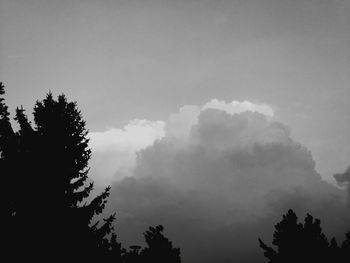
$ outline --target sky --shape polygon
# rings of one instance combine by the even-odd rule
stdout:
[[[0,79],[6,86],[6,101],[13,113],[17,106],[23,105],[29,115],[36,100],[42,99],[49,90],[55,95],[65,93],[70,100],[77,101],[90,132],[92,150],[91,175],[99,188],[112,183],[112,201],[108,209],[120,211],[122,229],[130,229],[129,222],[139,235],[149,222],[156,223],[164,210],[174,211],[164,214],[164,220],[169,226],[169,233],[189,251],[207,247],[205,241],[198,247],[177,234],[180,226],[186,229],[201,216],[205,217],[190,234],[201,240],[201,233],[210,234],[215,241],[224,233],[241,234],[237,229],[263,229],[288,205],[296,207],[302,213],[311,210],[323,217],[333,232],[342,231],[347,217],[337,202],[331,210],[340,217],[337,222],[322,212],[322,204],[330,202],[327,195],[345,199],[350,159],[350,0],[230,0],[127,0],[59,0],[0,0]],[[237,213],[260,220],[244,226]],[[225,256],[229,248],[218,241],[217,253]],[[123,238],[132,240],[134,234],[121,230]],[[198,253],[183,252],[194,262]],[[247,251],[256,243],[243,245]],[[204,200],[210,204],[207,212],[204,208]],[[216,232],[208,226],[220,225]],[[228,235],[223,235],[227,240],[236,241]],[[160,196],[163,201],[153,207]],[[332,183],[326,185],[321,179]],[[180,220],[182,214],[188,215]]]

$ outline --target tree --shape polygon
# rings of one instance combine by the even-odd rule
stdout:
[[[130,250],[125,253],[123,257],[123,262],[128,263],[142,263],[143,261],[140,255],[141,246],[136,245],[132,245],[131,247],[130,245]]]
[[[136,262],[163,262],[176,263],[180,262],[180,249],[172,247],[172,243],[163,234],[163,226],[151,227],[144,234],[148,246],[142,250],[140,246],[132,246],[130,251],[126,252],[118,241],[112,225],[115,219],[115,214],[101,220],[96,219],[102,212],[109,196],[110,186],[96,197],[92,197],[93,184],[88,177],[88,163],[91,156],[91,151],[88,146],[88,132],[81,114],[75,102],[68,102],[64,94],[58,96],[56,101],[50,92],[44,100],[36,102],[33,114],[34,125],[28,119],[23,108],[17,108],[14,120],[19,124],[18,132],[12,129],[8,108],[4,102],[4,86],[0,82],[0,170],[4,187],[0,194],[5,221],[5,229],[1,236],[5,257],[11,261],[18,262],[24,255],[27,261],[77,261],[82,262],[95,260],[131,263]]]
[[[5,157],[14,155],[13,151],[14,147],[13,148],[14,140],[14,133],[11,126],[9,116],[8,108],[4,102],[4,98],[2,97],[5,93],[4,86],[0,81],[0,143],[0,160],[2,180],[5,180],[5,182],[8,186],[12,186],[10,182],[11,177],[5,177],[2,173],[8,169],[8,161],[10,159]],[[11,219],[15,212],[14,207],[15,205],[13,201],[11,192],[7,191],[9,188],[2,190],[2,206],[3,215],[5,216],[5,220],[7,224],[11,221]]]
[[[109,255],[108,251],[121,247],[112,231],[115,215],[93,223],[93,219],[102,212],[109,195],[109,187],[96,197],[92,197],[93,183],[88,181],[88,162],[91,156],[91,151],[88,146],[87,129],[75,102],[68,102],[65,95],[60,95],[56,101],[50,92],[43,101],[37,101],[34,110],[34,126],[30,123],[22,108],[17,108],[15,120],[19,125],[19,129],[16,133],[12,129],[7,108],[1,96],[0,101],[0,168],[2,177],[6,179],[8,189],[5,193],[5,205],[6,216],[10,229],[9,234],[3,238],[13,237],[9,246],[25,253],[30,257],[40,260],[48,260],[55,256],[70,261],[88,259]],[[0,88],[0,95],[4,95],[4,89],[1,83]]]
[[[345,239],[342,244],[341,249],[342,250],[340,254],[342,255],[340,256],[348,261],[346,262],[350,261],[350,231],[347,231],[345,235]]]
[[[273,235],[273,240],[272,244],[277,247],[277,251],[273,248],[268,246],[259,238],[260,247],[264,250],[265,257],[269,259],[268,263],[293,262],[349,262],[344,260],[343,253],[344,249],[338,247],[336,240],[333,238],[330,243],[322,230],[319,219],[315,219],[308,213],[303,223],[298,223],[298,219],[294,211],[290,210],[284,215],[282,221],[275,225],[275,231]]]
[[[159,225],[155,227],[149,227],[149,229],[144,232],[144,236],[147,246],[142,249],[142,247],[137,245],[130,246],[130,251],[124,251],[123,258],[123,263],[142,263],[146,262],[159,263],[165,263],[163,262],[172,263],[181,263],[180,248],[174,248],[171,241],[163,235],[163,226]]]
[[[16,222],[17,192],[15,189],[16,179],[15,175],[17,166],[13,166],[13,160],[15,160],[16,154],[16,141],[15,134],[11,126],[9,115],[8,108],[4,102],[4,97],[5,92],[3,83],[0,82],[0,173],[3,186],[1,190],[1,199],[2,219],[5,227],[1,235],[3,247],[3,250],[8,256],[15,255],[10,248],[14,247],[16,243]],[[5,171],[11,171],[12,168],[12,174]]]
[[[174,248],[171,241],[168,240],[162,233],[164,229],[162,225],[159,225],[155,227],[150,227],[144,234],[145,239],[147,246],[142,251],[140,255],[144,262],[150,262],[159,263],[163,262],[174,263],[181,263],[180,252],[180,248]]]

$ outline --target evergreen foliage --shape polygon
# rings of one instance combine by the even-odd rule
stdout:
[[[116,235],[112,233],[115,215],[111,215],[107,218],[93,223],[93,219],[102,212],[108,198],[110,188],[108,187],[96,197],[92,197],[93,183],[88,181],[88,162],[91,156],[91,151],[88,146],[87,129],[75,102],[68,102],[64,95],[60,95],[56,101],[50,92],[43,101],[38,101],[34,108],[34,126],[30,123],[22,108],[17,108],[15,120],[19,126],[19,130],[14,132],[11,125],[7,108],[2,97],[0,99],[0,165],[2,177],[6,179],[7,189],[5,193],[6,223],[10,226],[8,233],[4,237],[8,253],[13,257],[17,257],[13,250],[25,252],[30,259],[45,260],[48,255],[62,259],[77,260],[90,259],[110,255],[109,251],[113,249],[117,252],[117,247],[121,253],[121,246],[116,240]],[[4,95],[4,88],[1,83],[0,90],[0,95]]]
[[[3,97],[5,93],[4,86],[0,82],[0,170],[3,182],[4,188],[1,192],[1,199],[5,222],[5,230],[1,235],[4,253],[3,257],[12,262],[21,261],[24,256],[27,261],[44,262],[58,261],[71,262],[76,261],[81,262],[108,261],[128,263],[139,262],[180,262],[180,249],[172,247],[172,243],[162,234],[163,226],[151,227],[144,234],[148,246],[142,250],[140,246],[131,246],[131,251],[126,251],[118,241],[113,226],[116,214],[97,220],[104,208],[110,191],[110,186],[97,196],[92,196],[93,184],[88,177],[89,168],[88,163],[91,157],[91,151],[88,146],[88,131],[85,127],[85,122],[75,102],[68,102],[64,94],[55,99],[49,92],[44,100],[36,102],[33,113],[34,125],[29,121],[23,108],[17,108],[14,120],[18,125],[19,129],[15,132],[12,128],[8,110]]]
[[[141,263],[146,262],[161,263],[165,262],[170,263],[180,263],[181,261],[179,248],[174,248],[172,243],[169,239],[164,236],[163,231],[164,229],[162,225],[159,225],[155,227],[151,227],[143,233],[147,246],[142,249],[141,246],[134,245],[130,246],[130,250],[125,252],[123,259],[125,263]]]
[[[349,240],[349,231],[347,234],[347,240],[344,241],[342,247],[339,247],[335,239],[333,237],[330,243],[322,230],[320,221],[319,219],[315,219],[308,213],[303,223],[298,223],[298,219],[294,211],[290,210],[284,215],[282,221],[275,225],[275,230],[273,236],[273,240],[272,244],[277,247],[277,250],[268,246],[259,238],[260,247],[264,250],[264,254],[269,263],[307,262],[350,262],[349,251],[347,248]]]
[[[162,233],[164,229],[162,225],[159,225],[155,227],[150,227],[144,234],[145,240],[148,246],[144,248],[141,253],[141,258],[142,256],[144,262],[150,262],[159,263],[163,262],[174,263],[181,263],[180,256],[180,248],[174,248],[171,241],[168,240]]]

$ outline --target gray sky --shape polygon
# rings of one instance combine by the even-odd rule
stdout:
[[[98,188],[111,183],[112,191],[105,213],[117,211],[117,234],[122,240],[133,244],[142,238],[142,232],[151,224],[164,224],[175,245],[180,247],[185,262],[250,262],[263,256],[257,242],[258,235],[267,241],[271,238],[273,225],[289,207],[297,210],[300,220],[308,212],[321,219],[327,235],[342,237],[345,229],[349,229],[349,197],[346,191],[350,159],[350,0],[172,0],[98,0],[0,0],[0,79],[6,86],[6,99],[12,113],[21,104],[31,113],[34,103],[50,90],[56,95],[64,92],[70,100],[76,100],[90,131],[93,154],[90,172]],[[346,186],[342,190],[322,181],[318,173],[326,180],[337,174],[338,183]]]
[[[297,1],[291,0],[227,1],[213,0],[141,1],[37,0],[0,0],[0,78],[7,86],[7,101],[13,111],[17,104],[31,110],[35,100],[42,98],[49,89],[56,94],[64,92],[70,99],[77,100],[91,131],[100,131],[108,127],[121,127],[131,119],[164,120],[183,105],[192,104],[200,105],[214,98],[227,101],[244,100],[272,105],[276,118],[291,127],[293,137],[311,150],[319,172],[324,176],[344,171],[350,162],[350,109],[348,100],[350,96],[350,0],[313,0]]]

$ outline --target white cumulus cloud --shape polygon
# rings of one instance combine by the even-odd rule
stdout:
[[[178,139],[177,143],[180,147],[182,140],[187,140],[193,126],[197,124],[200,113],[208,109],[216,109],[231,115],[248,111],[261,113],[268,117],[273,117],[273,111],[271,107],[265,104],[257,104],[247,101],[240,102],[234,101],[228,103],[217,99],[213,99],[201,106],[191,105],[186,105],[180,108],[178,112],[170,115],[166,121],[155,121],[135,119],[131,121],[122,128],[110,128],[103,131],[90,132],[90,146],[93,151],[93,155],[91,165],[92,169],[91,174],[97,185],[104,185],[109,184],[113,181],[122,177],[132,175],[132,171],[135,166],[137,152],[153,145],[156,141],[165,137]]]
[[[232,114],[241,113],[247,111],[255,112],[260,113],[266,116],[271,117],[274,115],[273,109],[269,105],[265,104],[256,104],[245,100],[245,101],[241,102],[237,101],[233,101],[230,103],[216,99],[212,99],[212,100],[206,103],[202,108],[203,109],[216,109],[224,111],[227,113]]]
[[[98,186],[106,185],[119,178],[122,176],[130,175],[130,172],[135,165],[136,153],[137,152],[153,144],[157,140],[161,139],[165,135],[164,128],[165,123],[161,121],[153,121],[136,119],[131,121],[122,128],[113,128],[100,132],[92,132],[89,134],[90,140],[90,147],[92,148],[93,154],[91,164],[91,173],[92,177]]]
[[[294,209],[301,218],[308,213],[320,218],[326,233],[330,236],[337,236],[338,241],[350,226],[350,215],[347,203],[347,193],[324,181],[316,171],[311,152],[291,137],[290,129],[282,123],[275,121],[268,110],[255,111],[246,103],[229,107],[219,103],[220,107],[183,106],[178,113],[171,115],[165,123],[165,135],[149,146],[137,152],[134,167],[128,175],[112,184],[112,191],[106,213],[116,211],[118,215],[118,222],[116,226],[120,238],[128,244],[138,243],[140,233],[150,225],[163,224],[166,228],[170,238],[181,247],[184,262],[258,262],[264,259],[257,242],[258,237],[269,240],[273,232],[273,226],[289,208]]]

